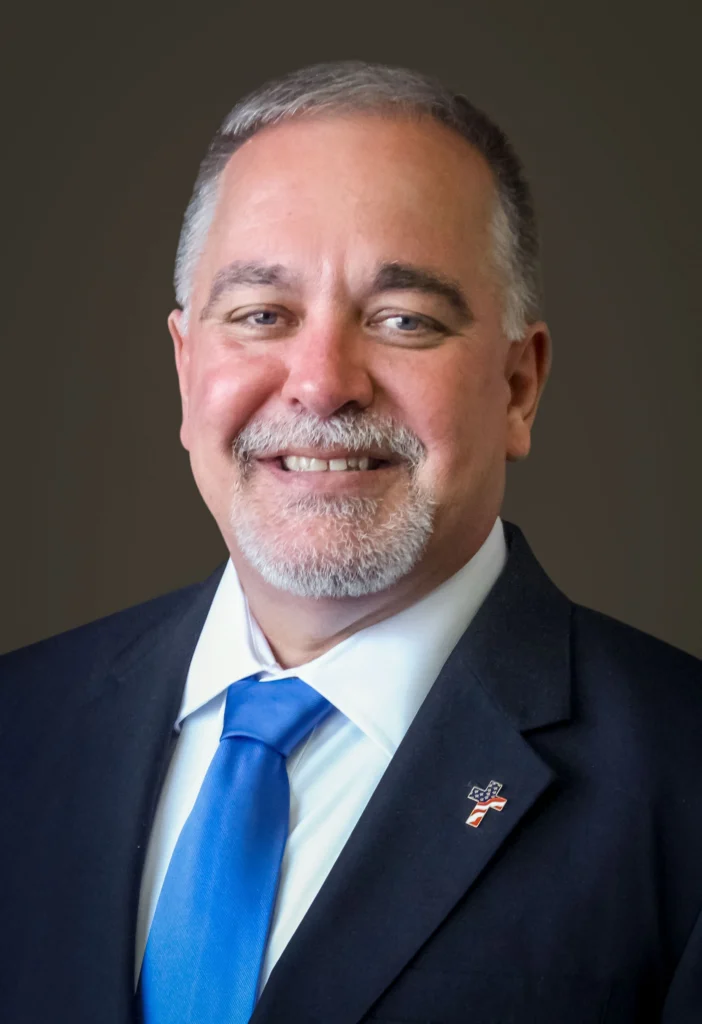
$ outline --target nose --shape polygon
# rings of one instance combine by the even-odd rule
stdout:
[[[335,325],[319,325],[309,328],[292,339],[287,354],[287,377],[281,393],[284,401],[293,407],[311,412],[322,418],[327,418],[346,408],[365,409],[372,403],[374,395],[373,381],[367,363],[364,342],[351,329],[347,330]]]

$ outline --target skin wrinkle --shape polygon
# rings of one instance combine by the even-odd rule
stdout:
[[[292,287],[293,277],[286,268],[278,264],[268,265],[258,262],[245,262],[236,260],[231,263],[216,273],[208,299],[200,315],[200,322],[205,321],[211,314],[218,300],[231,289],[238,285],[256,285],[276,287],[283,289]]]
[[[469,325],[474,321],[467,300],[459,284],[450,280],[442,275],[427,269],[399,263],[391,263],[380,267],[371,292],[372,295],[392,290],[421,292],[442,297],[451,305],[465,325]]]

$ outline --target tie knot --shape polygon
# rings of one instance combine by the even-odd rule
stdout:
[[[253,676],[231,684],[227,692],[221,740],[238,736],[257,740],[276,750],[285,758],[333,708],[329,702],[298,677],[288,677],[277,680],[262,681]]]

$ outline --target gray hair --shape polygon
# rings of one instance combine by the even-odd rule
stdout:
[[[503,131],[462,95],[453,93],[437,80],[411,70],[357,61],[345,61],[308,66],[266,84],[243,99],[230,111],[212,141],[202,163],[184,218],[177,251],[174,282],[177,300],[187,319],[194,271],[203,250],[215,212],[220,176],[233,153],[246,141],[267,126],[308,113],[338,113],[387,112],[402,116],[429,116],[460,134],[481,154],[493,172],[497,198],[491,224],[493,241],[491,259],[503,290],[503,330],[510,341],[522,337],[528,325],[540,317],[539,241],[531,194],[521,163]]]

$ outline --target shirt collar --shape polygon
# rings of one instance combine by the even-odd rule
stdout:
[[[193,656],[176,727],[190,714],[221,694],[234,681],[257,673],[271,679],[297,675],[326,698],[392,758],[443,665],[504,568],[507,552],[502,523],[499,516],[483,545],[464,567],[424,598],[395,615],[359,631],[309,663],[284,671],[277,663],[264,636],[251,614],[232,562],[227,563]]]

